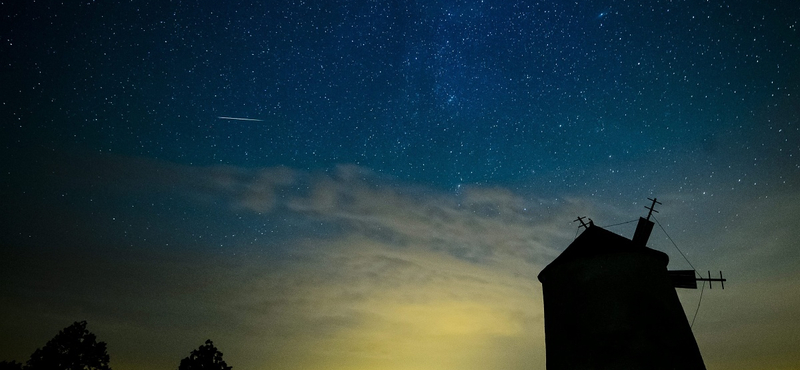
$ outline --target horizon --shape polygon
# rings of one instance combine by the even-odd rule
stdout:
[[[700,273],[724,271],[726,289],[677,291],[708,370],[793,369],[798,363],[800,296],[792,293],[800,281],[794,217],[800,210],[800,59],[799,8],[787,3],[747,3],[503,2],[437,0],[432,2],[292,1],[220,3],[202,0],[191,6],[175,2],[1,3],[0,88],[0,197],[4,206],[0,236],[0,360],[23,362],[64,327],[81,320],[106,344],[114,370],[171,368],[209,338],[234,369],[347,370],[545,369],[544,320],[539,272],[566,248],[577,235],[576,217],[587,216],[597,225],[630,239],[651,198],[659,198],[657,227],[647,245],[670,256],[669,270],[692,270],[672,241]]]

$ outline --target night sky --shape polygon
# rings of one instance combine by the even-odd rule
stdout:
[[[0,360],[24,361],[63,328],[82,319],[108,348],[114,370],[171,369],[209,337],[235,369],[338,370],[545,369],[542,288],[535,276],[577,236],[577,215],[629,238],[650,197],[661,200],[649,246],[670,255],[670,269],[723,270],[727,288],[678,291],[708,369],[795,369],[800,363],[800,252],[796,218],[800,211],[800,7],[795,1],[460,1],[282,0],[260,1],[0,1],[0,355]]]

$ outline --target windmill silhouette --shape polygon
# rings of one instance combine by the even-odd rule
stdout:
[[[725,284],[720,271],[720,279],[697,277],[694,270],[671,272],[667,270],[669,256],[646,246],[654,225],[650,220],[659,201],[647,198],[652,201],[646,220],[640,217],[633,238],[629,239],[597,226],[590,219],[588,225],[581,216],[577,220],[585,230],[553,261],[541,271],[538,277],[543,286],[547,370],[571,369],[706,369],[689,323],[678,298],[675,288],[697,288],[697,281],[718,281]]]

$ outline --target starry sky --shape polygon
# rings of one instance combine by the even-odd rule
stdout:
[[[545,369],[542,288],[535,276],[577,236],[576,216],[589,216],[599,225],[629,238],[650,197],[661,200],[649,246],[670,255],[670,269],[723,270],[727,287],[678,292],[708,369],[795,369],[800,363],[800,300],[796,217],[800,209],[800,8],[792,1],[522,1],[439,0],[107,1],[0,1],[0,270],[0,360],[24,361],[62,328],[82,319],[107,346],[114,370],[173,368],[209,337],[237,369],[427,369]]]

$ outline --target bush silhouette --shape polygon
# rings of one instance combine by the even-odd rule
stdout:
[[[106,351],[106,343],[96,341],[96,336],[86,329],[87,321],[76,322],[62,330],[43,347],[35,351],[27,363],[26,370],[110,370],[109,363],[109,356]]]
[[[225,361],[221,359],[223,354],[214,347],[212,341],[209,339],[196,350],[192,351],[189,357],[183,359],[180,364],[179,370],[229,370],[233,368],[227,365]]]
[[[22,370],[22,364],[15,361],[7,362],[9,361],[4,361],[0,362],[0,370]]]

